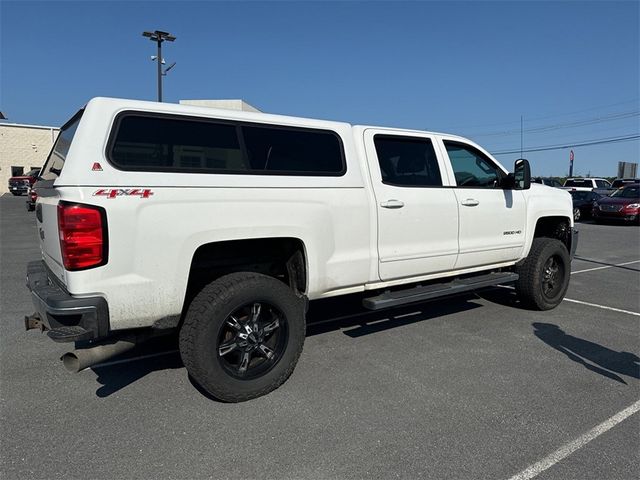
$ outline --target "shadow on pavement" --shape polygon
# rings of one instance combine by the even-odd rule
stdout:
[[[312,336],[342,329],[344,334],[352,338],[356,338],[455,313],[468,311],[482,306],[473,302],[475,296],[466,294],[458,296],[452,301],[452,297],[445,298],[444,300],[419,303],[406,306],[378,311],[365,310],[361,305],[363,296],[359,295],[346,299],[330,299],[319,302],[310,309],[308,317],[307,336]],[[336,317],[332,312],[340,311],[342,315]]]
[[[180,355],[177,351],[177,338],[169,337],[149,341],[138,346],[126,354],[116,357],[102,365],[98,365],[91,368],[97,375],[96,381],[102,385],[96,391],[97,397],[107,397],[153,372],[170,369],[183,368],[183,364]]]
[[[468,311],[482,306],[474,301],[475,295],[457,296],[453,302],[450,297],[444,300],[418,304],[375,312],[364,309],[361,305],[363,296],[359,295],[318,301],[313,303],[308,313],[307,336],[312,336],[338,330],[344,330],[344,334],[352,338],[356,338],[455,313]],[[96,390],[97,397],[107,397],[153,372],[169,369],[185,368],[177,351],[177,337],[173,336],[159,341],[152,340],[138,346],[123,356],[114,358],[112,363],[107,363],[91,368],[97,375],[97,382],[102,385]],[[190,378],[191,383],[206,397],[211,398],[197,383]]]
[[[640,379],[640,357],[630,352],[619,352],[587,340],[567,334],[555,324],[533,322],[534,334],[541,340],[553,348],[563,353],[570,359],[582,365],[589,370],[621,383],[627,384],[618,374]]]
[[[499,305],[521,309],[526,309],[522,305],[514,289],[513,288],[491,287],[475,292],[477,296],[483,299]]]

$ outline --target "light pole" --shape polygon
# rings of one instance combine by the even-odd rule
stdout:
[[[163,41],[168,41],[172,42],[176,40],[176,37],[167,32],[157,30],[153,32],[147,31],[143,32],[142,35],[157,43],[157,72],[158,94],[158,101],[162,103],[162,62],[161,45]]]

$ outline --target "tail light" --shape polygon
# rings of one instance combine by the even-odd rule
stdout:
[[[63,263],[66,270],[72,271],[83,270],[100,266],[106,264],[108,251],[106,214],[103,208],[94,206],[61,202],[58,206],[58,225]]]

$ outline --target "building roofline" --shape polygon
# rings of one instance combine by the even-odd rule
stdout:
[[[6,126],[9,127],[34,128],[33,129],[59,130],[61,128],[59,127],[50,126],[34,125],[28,124],[8,123],[0,122],[0,127]]]

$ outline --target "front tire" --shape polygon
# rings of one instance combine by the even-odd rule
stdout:
[[[522,264],[517,267],[516,272],[520,275],[515,287],[522,304],[526,307],[538,310],[551,310],[561,303],[568,288],[570,275],[570,256],[564,244],[556,239],[541,237],[543,238],[534,238],[529,254]]]
[[[286,285],[277,279],[256,273],[233,273],[225,276],[209,284],[194,298],[187,311],[179,336],[179,348],[183,362],[192,378],[207,392],[217,399],[229,402],[245,401],[269,393],[284,383],[291,374],[302,351],[305,338],[304,302]]]
[[[581,212],[580,208],[574,208],[573,211],[573,215],[574,221],[578,221],[581,217]]]

